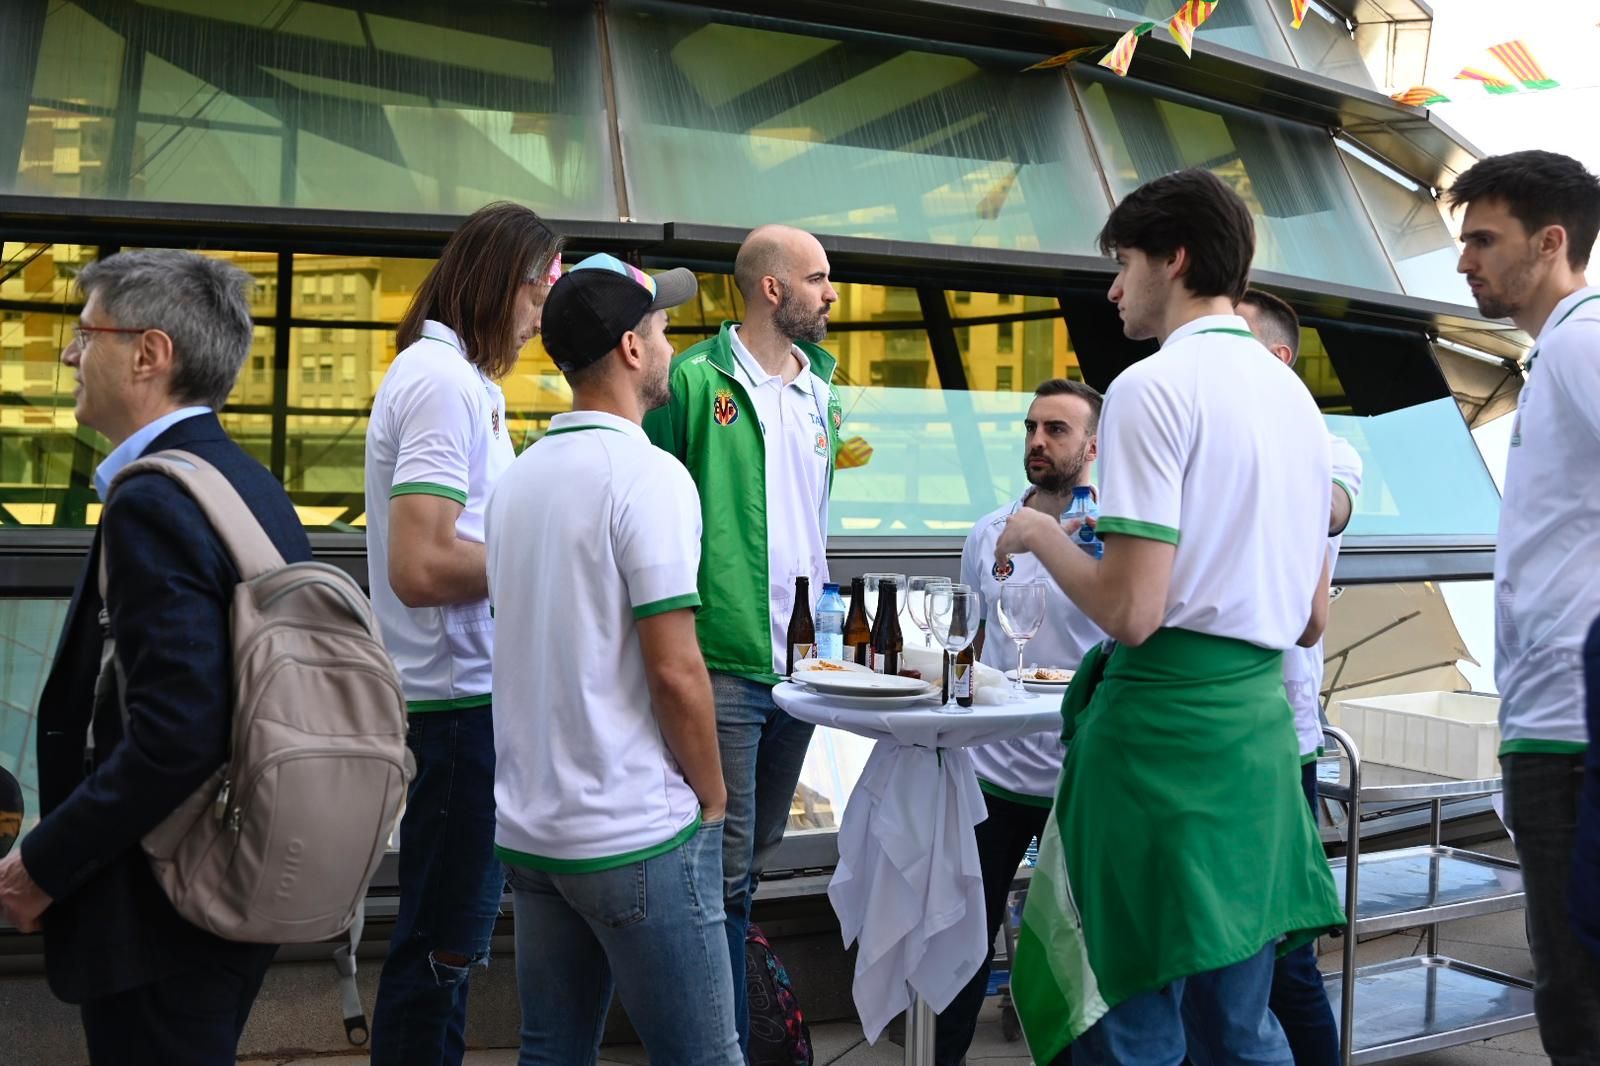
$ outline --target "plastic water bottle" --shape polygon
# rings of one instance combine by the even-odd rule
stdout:
[[[844,656],[843,636],[846,614],[846,607],[837,584],[827,583],[823,587],[823,594],[816,607],[817,655],[821,659],[842,660]]]
[[[1087,486],[1078,486],[1073,489],[1073,498],[1062,518],[1063,523],[1070,520],[1084,520],[1072,536],[1076,543],[1086,552],[1096,559],[1103,557],[1103,544],[1096,531],[1088,522],[1089,518],[1098,518],[1099,514],[1098,507],[1092,497],[1091,488]]]

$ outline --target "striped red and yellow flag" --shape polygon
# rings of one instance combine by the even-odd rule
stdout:
[[[1303,22],[1309,7],[1309,0],[1289,0],[1292,18],[1292,28],[1299,29]]]
[[[1101,45],[1093,45],[1068,50],[1025,68],[1024,72],[1062,67],[1093,52],[1099,51],[1105,46]]]
[[[861,467],[867,464],[873,452],[872,448],[862,436],[854,436],[841,442],[835,460],[835,470],[842,470]]]
[[[1495,94],[1507,94],[1516,92],[1518,88],[1503,79],[1479,68],[1469,66],[1462,69],[1458,74],[1454,76],[1455,80],[1475,81],[1481,83],[1488,92]]]
[[[1391,99],[1404,105],[1413,106],[1427,106],[1437,103],[1449,102],[1448,98],[1437,90],[1426,86],[1416,86],[1398,93],[1391,94]]]
[[[1156,27],[1154,22],[1144,22],[1125,32],[1107,55],[1098,61],[1098,65],[1108,68],[1120,76],[1125,76],[1130,65],[1138,42],[1138,38],[1147,34]]]
[[[1220,0],[1186,0],[1168,23],[1169,32],[1185,53],[1186,57],[1192,55],[1192,41],[1196,29],[1208,19]]]
[[[1524,87],[1531,89],[1547,89],[1557,87],[1559,83],[1548,76],[1522,40],[1513,40],[1489,48],[1489,53],[1502,63]]]

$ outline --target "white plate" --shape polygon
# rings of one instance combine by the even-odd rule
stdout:
[[[1035,685],[1059,689],[1067,687],[1071,681],[1071,670],[1068,678],[1060,680],[1051,680],[1039,679],[1029,676],[1030,670],[1024,670],[1023,685]],[[1006,680],[1015,680],[1017,676],[1017,671],[1013,669],[1005,671]]]
[[[1040,694],[1053,695],[1058,695],[1064,692],[1071,682],[1059,682],[1037,681],[1024,679],[1023,688],[1028,691]]]
[[[908,708],[916,706],[929,707],[936,706],[939,693],[935,691],[926,693],[905,695],[851,696],[817,693],[820,698],[824,698],[831,704],[844,708],[877,711]]]
[[[871,668],[849,660],[833,660],[803,659],[795,664],[791,679],[802,681],[808,676],[815,674],[824,677],[847,673],[860,674],[872,674]],[[831,669],[821,668],[825,661]]]
[[[800,682],[817,691],[832,696],[849,696],[875,700],[901,696],[926,696],[933,688],[927,681],[897,675],[821,672],[809,671],[800,676]]]

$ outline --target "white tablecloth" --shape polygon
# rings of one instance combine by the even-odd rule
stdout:
[[[773,692],[778,705],[797,719],[850,731],[878,741],[844,812],[838,839],[839,861],[829,887],[829,898],[840,920],[845,946],[859,942],[852,993],[867,1038],[874,1043],[890,1020],[910,1006],[909,984],[936,1011],[942,1011],[973,975],[987,951],[983,891],[973,827],[985,817],[985,804],[965,748],[1060,727],[1059,696],[1034,696],[1024,703],[974,707],[970,714],[945,714],[928,705],[902,709],[860,710],[843,707],[786,682]]]

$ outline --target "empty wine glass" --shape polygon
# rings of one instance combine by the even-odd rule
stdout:
[[[898,590],[903,592],[906,586],[905,575],[895,573],[866,573],[864,577],[867,596],[865,606],[869,623],[875,623],[880,585],[885,581],[893,583]]]
[[[949,579],[941,576],[914,576],[909,578],[906,587],[906,606],[912,620],[924,634],[925,648],[932,648],[932,641],[927,609],[927,598],[937,586],[952,584]]]
[[[1035,635],[1042,624],[1045,608],[1045,584],[1041,581],[1002,584],[998,607],[998,615],[1002,628],[1017,646],[1017,667],[1011,691],[1010,702],[1020,702],[1027,699],[1022,682],[1023,650],[1027,642]]]
[[[932,633],[950,657],[956,656],[968,647],[974,639],[981,615],[980,600],[977,591],[965,584],[943,581],[927,590],[926,614]],[[971,713],[971,708],[954,702],[954,683],[945,701],[938,709],[946,713]],[[974,671],[977,665],[973,664],[967,668]],[[975,682],[975,678],[968,678],[969,684]]]

